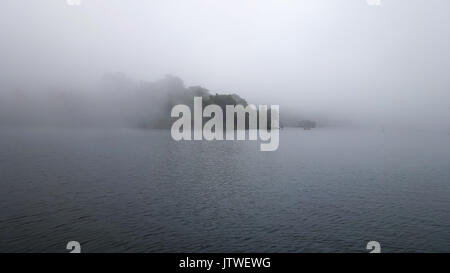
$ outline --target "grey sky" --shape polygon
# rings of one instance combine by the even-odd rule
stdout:
[[[358,120],[370,120],[382,123],[392,120],[411,124],[417,121],[432,120],[433,124],[442,124],[450,128],[450,2],[446,0],[382,0],[381,6],[368,6],[365,0],[256,0],[252,1],[240,0],[83,0],[80,7],[68,6],[64,0],[2,0],[0,11],[0,81],[3,88],[61,83],[74,84],[87,84],[99,79],[104,73],[120,71],[136,79],[155,80],[168,73],[181,77],[187,85],[201,85],[218,92],[235,92],[255,103],[279,104],[302,111]]]

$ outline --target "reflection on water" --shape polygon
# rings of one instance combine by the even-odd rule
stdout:
[[[160,130],[143,131],[129,130],[25,130],[1,129],[0,137],[0,251],[65,252],[66,242],[76,240],[82,244],[83,252],[347,252],[366,252],[366,243],[373,240],[379,241],[384,252],[405,251],[409,252],[422,251],[433,252],[450,251],[450,139],[447,134],[417,133],[392,134],[375,132],[320,129],[309,131],[291,129],[281,130],[279,150],[272,152],[260,152],[256,141],[173,142],[168,131]]]

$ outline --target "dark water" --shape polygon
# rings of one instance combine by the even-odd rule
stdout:
[[[168,131],[100,130],[2,130],[0,134],[0,252],[66,252],[66,242],[73,240],[81,242],[83,252],[364,252],[368,241],[379,240],[383,252],[450,252],[450,136],[446,134],[424,133],[389,133],[320,129],[308,131],[292,129],[281,131],[280,149],[275,152],[260,152],[257,142],[173,142]]]

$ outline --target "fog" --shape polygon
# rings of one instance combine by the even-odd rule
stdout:
[[[70,6],[63,0],[2,0],[0,11],[0,124],[36,125],[46,121],[50,124],[62,125],[71,123],[93,126],[131,120],[138,123],[147,118],[157,123],[157,113],[164,113],[166,94],[187,92],[189,86],[203,86],[213,93],[228,94],[235,93],[254,104],[279,104],[281,120],[312,119],[327,126],[358,126],[431,129],[449,131],[450,123],[450,2],[443,0],[381,0],[381,6],[371,6],[364,0],[228,0],[224,1],[172,0],[81,0],[81,6]]]

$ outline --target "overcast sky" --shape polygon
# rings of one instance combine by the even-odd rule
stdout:
[[[381,6],[369,6],[365,0],[176,0],[81,0],[81,6],[68,6],[65,0],[2,0],[0,10],[0,83],[2,87],[63,83],[72,84],[86,84],[99,79],[104,73],[122,71],[134,79],[155,80],[168,73],[181,77],[187,85],[201,85],[215,91],[237,93],[255,103],[280,104],[303,111],[361,120],[375,120],[381,123],[393,120],[409,123],[427,120],[450,127],[450,0],[381,0]]]

